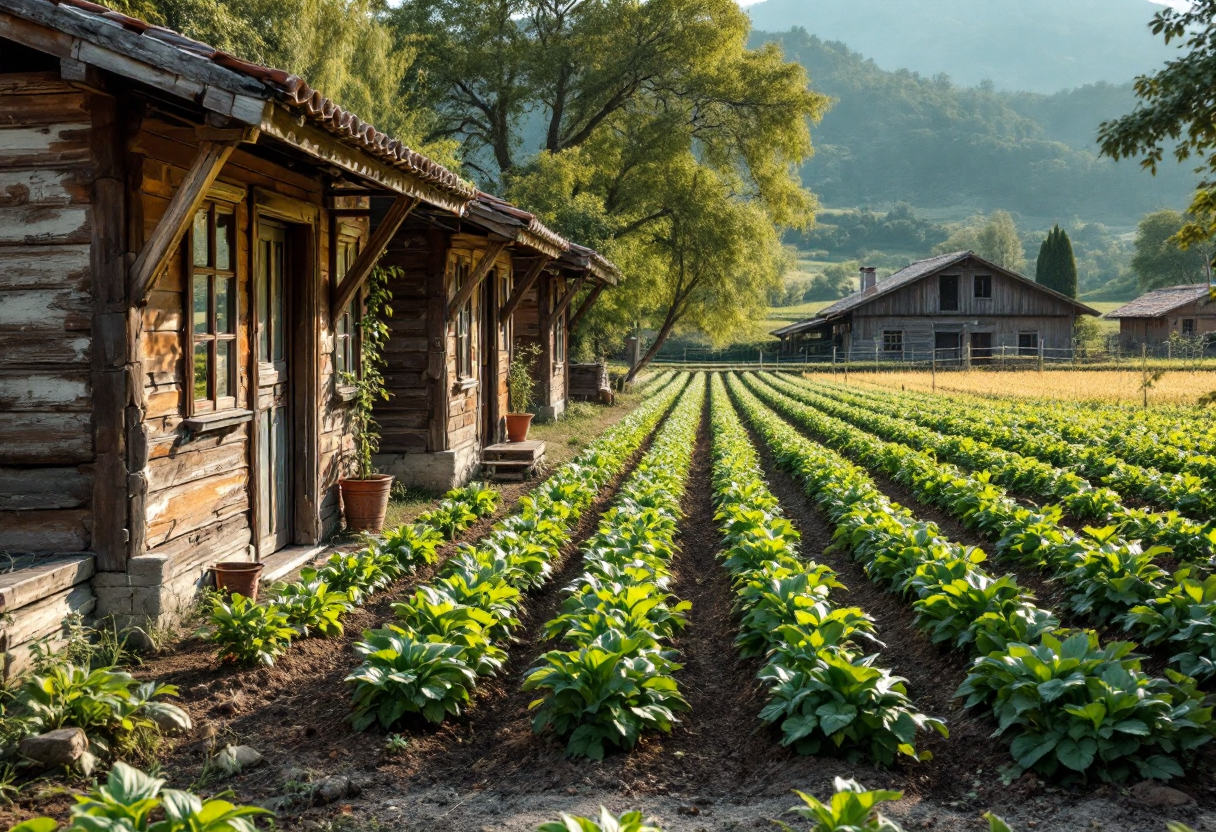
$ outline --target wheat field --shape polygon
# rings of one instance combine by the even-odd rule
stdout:
[[[991,372],[975,370],[936,373],[936,388],[938,392],[967,394],[988,397],[1046,399],[1141,404],[1144,398],[1143,386],[1145,377],[1142,371],[1103,370],[1099,371],[1071,370],[1036,370]],[[1154,381],[1150,372],[1149,404],[1174,405],[1194,405],[1199,397],[1216,389],[1216,371],[1206,370],[1166,371]],[[899,371],[887,373],[851,373],[848,383],[885,388],[929,391],[935,387],[930,371]],[[842,381],[843,373],[805,373],[807,378]]]

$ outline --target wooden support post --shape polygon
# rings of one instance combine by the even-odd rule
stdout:
[[[335,321],[340,317],[341,313],[365,282],[395,234],[405,220],[419,203],[419,199],[403,196],[398,196],[364,248],[349,267],[338,286],[334,288],[331,294],[331,321]]]
[[[522,280],[516,283],[510,296],[502,306],[500,312],[500,319],[505,320],[509,319],[526,293],[534,284],[550,261],[550,258],[542,256],[535,261],[526,273]]]
[[[507,241],[496,241],[491,243],[466,280],[464,285],[457,294],[447,306],[445,316],[445,320],[449,321],[453,320],[458,311],[467,303],[491,269],[498,257],[507,245]]]
[[[426,277],[427,311],[426,325],[427,339],[427,377],[430,397],[430,433],[427,451],[434,453],[447,450],[449,401],[450,395],[447,366],[446,275],[448,239],[442,232],[432,229],[427,234],[428,259]]]
[[[163,217],[131,266],[128,282],[130,303],[137,306],[144,305],[156,277],[181,241],[192,222],[195,214],[226,162],[240,142],[236,141],[222,142],[204,141],[199,144],[198,155],[170,202]],[[257,129],[251,128],[243,133],[243,141],[256,141]]]
[[[607,284],[603,283],[598,283],[581,303],[570,319],[568,328],[571,333],[596,301],[605,288]]]
[[[543,326],[546,331],[551,330],[554,325],[569,306],[573,298],[585,283],[587,279],[586,274],[577,279],[573,287],[569,288],[557,303],[552,311],[543,321]]]

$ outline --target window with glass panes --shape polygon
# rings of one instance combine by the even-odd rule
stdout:
[[[236,407],[239,358],[238,360],[237,333],[238,303],[235,264],[235,217],[232,212],[208,203],[195,214],[189,237],[190,262],[189,287],[192,350],[191,366],[192,412],[197,413]]]
[[[566,343],[566,314],[564,311],[559,317],[555,325],[554,342],[554,363],[560,365],[565,363]]]
[[[472,377],[472,301],[471,296],[457,313],[456,324],[456,349],[458,378],[465,379]],[[459,294],[469,277],[470,265],[468,261],[462,260],[457,260],[455,266],[455,293]]]
[[[341,379],[342,374],[358,375],[359,371],[358,357],[360,296],[357,291],[355,296],[339,314],[335,324],[335,370]],[[336,246],[335,281],[340,282],[354,262],[358,254],[358,238],[341,235]]]

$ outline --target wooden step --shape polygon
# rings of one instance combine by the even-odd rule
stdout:
[[[513,443],[500,443],[486,447],[483,452],[483,461],[507,460],[526,461],[534,463],[544,457],[546,447],[545,442],[538,440],[528,440],[523,442]]]

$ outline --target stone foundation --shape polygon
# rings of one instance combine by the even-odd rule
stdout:
[[[373,460],[376,467],[381,473],[393,475],[398,482],[408,487],[420,487],[441,492],[464,485],[476,474],[480,462],[477,445],[471,445],[455,450],[432,453],[402,454],[379,454]]]
[[[555,421],[563,415],[566,409],[567,403],[565,399],[556,401],[553,405],[538,408],[537,415],[537,419],[541,421]]]

